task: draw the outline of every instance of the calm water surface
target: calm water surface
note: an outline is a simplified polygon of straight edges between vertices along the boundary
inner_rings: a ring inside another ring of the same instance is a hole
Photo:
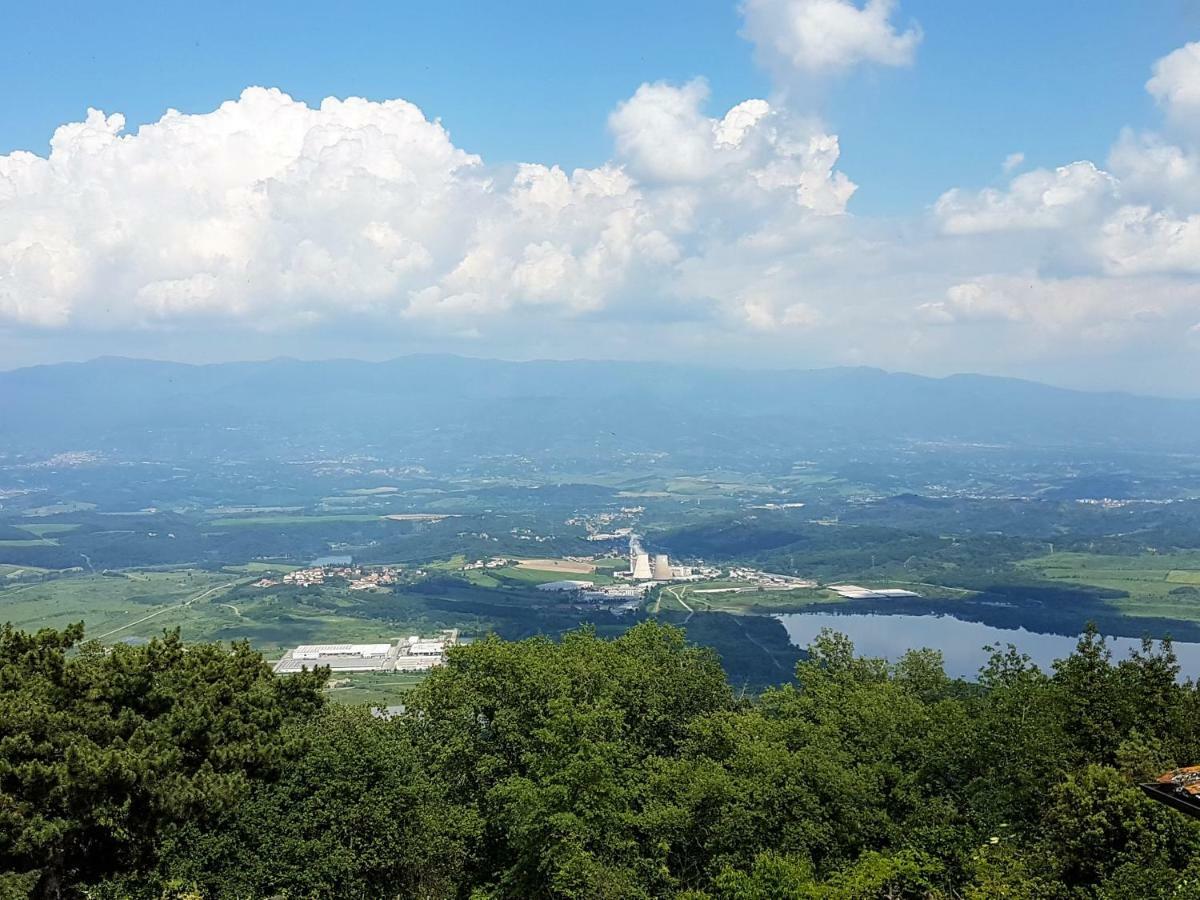
[[[947,674],[974,680],[989,656],[983,646],[1013,644],[1046,671],[1055,660],[1070,655],[1078,638],[1018,629],[1004,629],[945,616],[811,613],[795,613],[775,616],[783,623],[793,644],[805,648],[825,627],[846,634],[853,642],[859,655],[886,658],[894,662],[910,648],[932,648],[943,653]],[[1178,643],[1173,644],[1181,669],[1181,677],[1197,678],[1200,674],[1200,643]],[[1140,640],[1111,636],[1108,640],[1115,661],[1127,657],[1130,650],[1140,646]]]

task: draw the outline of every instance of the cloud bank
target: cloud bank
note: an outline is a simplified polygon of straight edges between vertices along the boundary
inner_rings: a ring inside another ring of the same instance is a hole
[[[713,111],[706,81],[644,83],[609,114],[610,161],[594,168],[498,163],[458,146],[440,122],[406,100],[327,99],[314,108],[274,88],[252,87],[208,113],[172,112],[131,132],[120,114],[96,111],[56,129],[45,157],[21,151],[0,157],[0,343],[67,336],[107,353],[115,336],[158,334],[234,334],[310,342],[337,331],[339,352],[354,352],[354,337],[487,355],[672,356],[782,365],[869,364],[923,371],[987,370],[1072,380],[1073,367],[1126,359],[1167,359],[1180,390],[1200,374],[1200,44],[1187,44],[1155,63],[1145,88],[1163,115],[1159,131],[1118,133],[1107,159],[1028,169],[1020,152],[1004,159],[1000,186],[948,189],[924,211],[902,220],[872,220],[852,215],[857,183],[839,168],[839,136],[779,97],[749,99]],[[745,31],[769,65],[801,75],[834,74],[858,65],[908,65],[921,39],[919,27],[897,25],[898,7],[885,0],[746,0]]]
[[[840,215],[855,186],[836,168],[837,138],[805,129],[763,100],[747,100],[717,119],[705,115],[706,85],[645,85],[611,116],[617,155],[610,165],[570,172],[535,164],[496,168],[455,145],[444,128],[405,100],[328,99],[313,109],[276,89],[250,88],[210,113],[186,116],[174,111],[129,135],[121,115],[90,110],[86,119],[57,129],[47,158],[21,152],[0,157],[0,316],[10,323],[47,328],[141,327],[190,319],[221,318],[266,328],[285,328],[347,315],[386,320],[422,319],[473,323],[527,306],[562,316],[597,310],[637,285],[662,290],[680,261],[703,254],[706,241],[736,240],[748,222]]]

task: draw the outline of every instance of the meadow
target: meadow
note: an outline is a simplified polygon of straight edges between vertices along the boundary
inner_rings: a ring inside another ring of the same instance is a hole
[[[373,706],[391,706],[403,704],[408,693],[425,679],[426,674],[354,673],[334,675],[327,684],[326,691],[330,701],[343,705],[360,704],[369,704]]]
[[[1147,553],[1129,556],[1105,555],[1071,552],[1061,552],[1020,561],[1016,567],[1042,578],[1081,587],[1091,587],[1123,592],[1128,596],[1111,598],[1109,602],[1114,609],[1128,616],[1169,618],[1200,622],[1200,551],[1179,551],[1167,553]]]
[[[366,642],[391,639],[426,624],[420,612],[389,610],[379,595],[366,596],[341,587],[260,589],[250,584],[268,572],[285,571],[294,567],[250,564],[217,571],[194,569],[127,571],[102,575],[81,574],[59,575],[0,588],[0,620],[30,631],[46,627],[60,628],[82,620],[88,637],[107,643],[148,639],[176,626],[188,642],[247,640],[270,657],[303,642]]]
[[[162,630],[195,618],[197,612],[187,605],[189,601],[209,607],[222,591],[238,583],[237,575],[193,569],[150,571],[106,575],[72,574],[0,588],[0,620],[27,630],[49,627],[56,628],[83,621],[89,637],[105,636],[107,643],[130,638],[144,638],[159,634]]]
[[[334,523],[352,523],[379,522],[387,517],[368,514],[333,514],[329,515],[269,515],[219,518],[207,523],[214,527],[298,526],[319,526]]]

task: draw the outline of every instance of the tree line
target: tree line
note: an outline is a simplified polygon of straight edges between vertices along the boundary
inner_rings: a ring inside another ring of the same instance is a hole
[[[825,632],[797,667],[797,682],[749,698],[731,689],[714,652],[690,645],[682,631],[650,620],[609,641],[584,628],[555,641],[486,639],[454,650],[391,718],[324,702],[324,671],[278,679],[250,646],[184,645],[176,632],[137,648],[84,642],[82,627],[26,633],[6,625],[0,632],[0,897],[189,898],[676,898],[680,900],[871,900],[875,898],[1200,898],[1200,824],[1147,799],[1135,785],[1172,766],[1200,762],[1200,691],[1181,680],[1169,642],[1114,661],[1094,629],[1048,672],[1010,648],[997,649],[976,683],[948,679],[936,652],[912,651],[895,664],[857,656],[846,637]]]

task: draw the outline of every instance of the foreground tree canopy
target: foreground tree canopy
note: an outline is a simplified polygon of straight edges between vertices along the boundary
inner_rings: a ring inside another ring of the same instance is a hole
[[[0,633],[0,896],[178,898],[679,898],[683,900],[785,900],[789,898],[1200,898],[1200,825],[1143,797],[1135,783],[1172,765],[1200,762],[1200,693],[1179,674],[1168,644],[1114,662],[1094,632],[1048,674],[1011,650],[995,654],[976,685],[947,679],[937,653],[914,651],[895,665],[857,657],[846,638],[826,633],[798,667],[797,683],[750,699],[734,696],[713,653],[690,646],[678,629],[645,622],[612,642],[580,630],[562,640],[482,641],[459,649],[412,694],[404,714],[390,719],[322,704],[323,673],[278,679],[249,647],[188,646],[173,634],[139,648],[81,644],[81,630]]]

